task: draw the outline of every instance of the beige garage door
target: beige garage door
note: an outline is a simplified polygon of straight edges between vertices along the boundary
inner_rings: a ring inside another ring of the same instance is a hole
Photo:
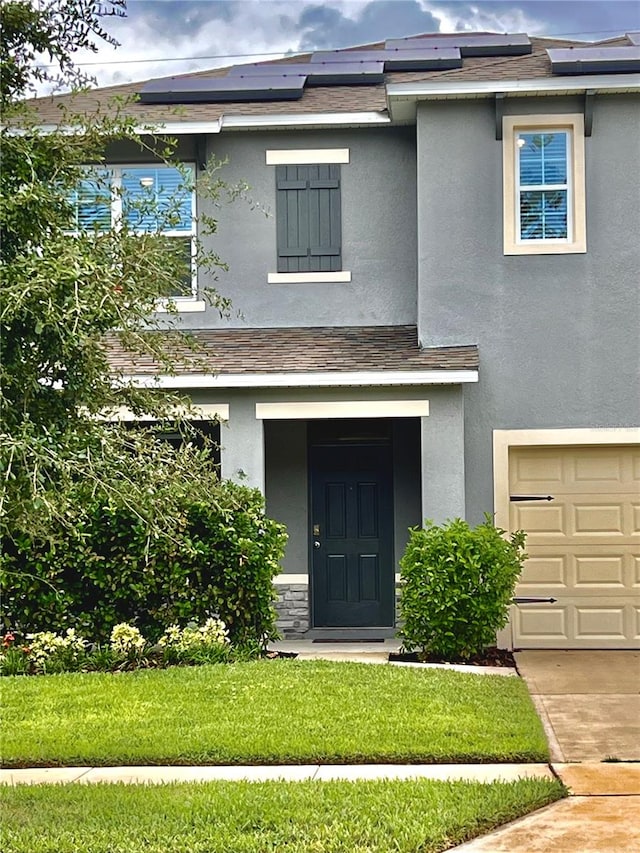
[[[640,648],[640,448],[636,446],[565,447],[513,448],[510,454],[510,530],[527,530],[527,560],[517,592],[519,596],[554,597],[557,603],[522,605],[514,608],[514,646],[518,648]],[[552,495],[552,502],[514,499]]]

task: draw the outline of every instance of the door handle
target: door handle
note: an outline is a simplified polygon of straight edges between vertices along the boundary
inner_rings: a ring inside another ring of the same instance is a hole
[[[314,549],[319,549],[321,548],[321,544],[320,542],[316,540],[313,544]]]

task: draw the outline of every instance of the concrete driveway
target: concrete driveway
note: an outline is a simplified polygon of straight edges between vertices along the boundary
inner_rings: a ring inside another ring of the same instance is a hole
[[[525,680],[546,730],[553,762],[597,762],[609,759],[640,761],[640,651],[536,651],[517,652],[515,656],[520,673]]]
[[[518,669],[525,680],[546,730],[555,773],[569,789],[570,797],[544,808],[495,831],[451,850],[461,853],[621,853],[640,850],[640,764],[628,763],[640,760],[640,651],[527,651],[515,653]],[[608,758],[617,758],[619,762],[601,763]]]

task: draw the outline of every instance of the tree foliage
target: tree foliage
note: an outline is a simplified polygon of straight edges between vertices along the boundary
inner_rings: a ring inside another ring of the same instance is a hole
[[[171,417],[188,436],[189,402],[153,388],[138,388],[110,365],[106,344],[110,338],[131,352],[154,359],[160,373],[175,373],[182,357],[193,358],[196,347],[191,337],[178,329],[175,301],[161,315],[154,312],[158,300],[189,278],[183,253],[161,231],[139,234],[125,222],[102,230],[79,227],[74,217],[73,194],[89,163],[99,168],[110,145],[125,143],[160,163],[173,163],[176,141],[154,135],[150,127],[137,131],[122,102],[115,102],[103,113],[75,116],[71,110],[62,111],[58,130],[40,128],[35,103],[23,100],[36,82],[59,81],[73,87],[84,80],[73,61],[78,48],[96,49],[101,40],[113,43],[102,25],[105,12],[124,12],[124,1],[42,0],[37,6],[20,0],[3,3],[0,54],[2,61],[1,96],[3,112],[0,181],[0,245],[3,273],[0,307],[0,487],[1,535],[11,539],[35,532],[54,541],[69,524],[78,481],[94,495],[116,498],[142,515],[151,535],[161,535],[172,527],[171,506],[149,500],[155,478],[172,470],[177,489],[195,479],[205,495],[207,478],[216,474],[206,451],[189,451],[178,461],[150,430],[133,430],[107,422],[103,416],[123,406],[161,421]],[[225,185],[215,163],[198,178],[198,193],[215,200],[242,191]],[[223,263],[198,240],[196,248],[198,269],[215,271]],[[201,215],[198,230],[201,239],[215,231],[215,220]],[[226,302],[211,288],[203,296],[223,313],[228,309]],[[34,64],[43,53],[56,65],[55,71]]]

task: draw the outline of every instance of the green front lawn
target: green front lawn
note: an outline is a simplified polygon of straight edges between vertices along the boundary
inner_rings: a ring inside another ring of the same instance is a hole
[[[265,660],[237,664],[148,670],[120,674],[82,673],[2,679],[3,717],[2,761],[5,767],[75,765],[278,763],[476,762],[545,761],[548,756],[544,734],[523,682],[518,678],[470,675],[457,672],[323,661]]]
[[[158,786],[90,785],[0,787],[0,803],[3,815],[2,853],[169,853],[328,853],[436,853],[562,797],[565,793],[559,781],[533,780],[491,784],[418,781],[325,782],[301,782],[174,784]]]

